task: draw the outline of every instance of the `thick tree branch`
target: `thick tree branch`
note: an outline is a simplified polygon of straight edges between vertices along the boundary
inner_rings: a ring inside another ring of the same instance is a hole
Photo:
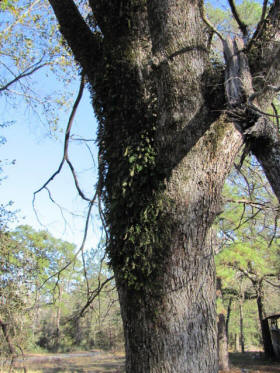
[[[248,31],[247,26],[241,19],[236,8],[235,4],[233,0],[228,0],[233,16],[237,23],[245,39],[248,35]]]
[[[206,25],[219,37],[222,42],[224,41],[224,39],[222,35],[209,20],[206,15],[205,12],[205,8],[203,2],[200,6],[200,8],[201,16]]]
[[[249,50],[252,46],[255,41],[259,36],[262,33],[265,22],[265,16],[266,16],[268,0],[264,0],[263,4],[262,13],[260,20],[252,37],[248,44],[247,49]]]
[[[280,202],[280,137],[276,126],[268,118],[264,116],[260,116],[255,125],[249,128],[245,133],[246,141],[249,141],[252,151],[260,163],[272,188],[278,199]]]
[[[230,300],[233,297],[237,299],[241,298],[240,297],[240,292],[237,290],[233,288],[223,288],[222,290],[223,296],[230,296]],[[250,300],[255,299],[257,298],[256,294],[249,291],[245,291],[244,295],[244,299],[246,300]]]
[[[224,53],[226,63],[225,80],[225,89],[228,103],[230,107],[235,107],[240,104],[244,103],[246,97],[253,95],[253,89],[251,76],[247,58],[246,54],[244,52],[244,43],[241,38],[237,37],[233,40],[229,37],[223,41]]]
[[[263,91],[258,96],[257,100],[260,107],[263,108],[267,107],[276,95],[276,91],[270,88],[273,86],[275,87],[280,85],[280,0],[274,0],[274,1],[266,18],[265,19],[266,7],[266,3],[264,3],[263,12],[258,28],[252,38],[247,47],[248,52],[249,50],[248,56],[252,74],[254,77],[254,86],[256,92]]]
[[[73,0],[48,0],[53,9],[59,23],[61,33],[67,42],[73,53],[76,59],[87,72],[87,74],[92,71],[92,66],[95,66],[99,58],[101,49],[101,40],[97,34],[93,34],[78,10]]]

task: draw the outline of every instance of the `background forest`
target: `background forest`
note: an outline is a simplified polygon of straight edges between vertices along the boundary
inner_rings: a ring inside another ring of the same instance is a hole
[[[123,336],[118,298],[112,273],[106,262],[105,248],[107,239],[102,239],[97,248],[81,250],[71,243],[54,237],[46,230],[36,230],[27,225],[20,225],[15,228],[17,216],[8,205],[2,204],[0,213],[0,355],[7,355],[30,351],[65,351],[97,349],[107,349],[114,350],[123,348]],[[262,319],[273,314],[280,314],[280,249],[279,206],[262,171],[254,158],[245,153],[240,156],[226,183],[224,190],[224,209],[217,220],[213,232],[213,249],[216,254],[217,275],[220,286],[217,290],[217,312],[225,317],[229,348],[233,351],[262,349]],[[0,93],[2,99],[15,105],[18,93],[29,108],[40,113],[51,132],[58,136],[59,117],[58,113],[61,108],[69,108],[71,102],[66,89],[61,97],[39,97],[32,87],[32,75],[46,67],[62,81],[64,87],[80,74],[65,56],[70,54],[58,34],[56,27],[46,21],[50,15],[43,1],[38,9],[38,1],[1,1],[0,5],[1,27],[0,43],[1,47]],[[233,33],[237,27],[228,10],[219,9],[209,4],[207,9],[208,15],[214,26]],[[253,30],[262,10],[259,3],[246,0],[239,5],[239,11]],[[217,38],[215,57],[220,64],[221,58],[221,47]],[[0,124],[3,128],[11,123],[6,122]],[[279,101],[275,100],[275,111]],[[5,141],[2,137],[2,147]],[[10,89],[16,87],[17,91]]]
[[[88,251],[82,255],[75,255],[77,248],[73,244],[55,238],[46,231],[36,231],[29,226],[20,226],[10,232],[8,226],[9,220],[16,217],[2,206],[0,239],[1,249],[1,295],[0,309],[2,332],[5,337],[0,339],[1,354],[18,353],[22,350],[27,351],[71,351],[79,349],[107,349],[114,350],[123,348],[123,337],[118,298],[111,272],[104,262],[104,247],[101,242],[97,249]],[[217,275],[222,287],[221,292],[217,292],[217,305],[218,313],[224,313],[226,320],[229,347],[230,351],[262,350],[261,318],[279,313],[280,295],[280,281],[279,270],[280,266],[279,231],[278,222],[279,210],[277,202],[256,161],[248,156],[241,170],[237,166],[228,179],[224,190],[225,208],[216,223],[217,239],[213,240],[213,248],[216,252]],[[260,317],[259,303],[261,299],[262,313]]]

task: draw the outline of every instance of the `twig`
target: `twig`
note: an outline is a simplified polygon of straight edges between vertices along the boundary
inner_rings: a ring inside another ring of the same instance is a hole
[[[78,180],[73,166],[69,159],[68,154],[69,141],[72,127],[75,115],[83,93],[85,82],[85,77],[82,73],[80,86],[79,91],[71,112],[66,130],[65,135],[63,156],[60,164],[58,168],[44,184],[38,190],[34,192],[33,197],[33,202],[34,204],[36,194],[37,194],[47,187],[48,184],[60,173],[65,161],[68,163],[70,169],[74,179],[76,187],[81,198],[89,202],[92,199],[90,199],[84,195],[79,186]]]
[[[39,62],[29,67],[23,72],[21,73],[12,80],[4,85],[5,86],[0,87],[0,92],[6,90],[13,84],[17,82],[21,79],[23,78],[31,75],[43,67],[48,65],[48,63],[44,63],[40,65],[37,65],[41,62],[39,60]],[[32,67],[35,66],[34,68]]]
[[[268,248],[270,248],[276,236],[278,225],[279,213],[275,215],[274,222],[274,227],[273,234],[268,245]]]
[[[73,317],[70,319],[74,319],[83,316],[86,310],[91,304],[97,296],[98,296],[105,285],[114,279],[114,276],[112,276],[108,278],[100,284],[99,285],[92,293],[92,294],[88,299],[86,303],[80,311]]]
[[[231,199],[227,199],[226,202],[242,204],[249,205],[255,207],[259,209],[266,209],[277,210],[278,212],[278,206],[277,208],[269,206],[265,203],[250,201],[252,200],[243,199],[237,200]]]
[[[80,247],[75,254],[72,260],[71,260],[58,271],[51,275],[45,280],[44,280],[42,284],[39,288],[39,290],[51,279],[57,276],[58,276],[73,263],[76,259],[78,255],[81,251],[83,251],[87,236],[88,232],[89,221],[91,213],[91,211],[95,201],[97,193],[95,193],[95,195],[91,201],[90,201],[87,214],[85,226],[84,231],[83,239]]]

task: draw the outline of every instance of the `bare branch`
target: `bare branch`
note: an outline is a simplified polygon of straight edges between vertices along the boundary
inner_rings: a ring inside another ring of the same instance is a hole
[[[279,212],[275,215],[274,220],[274,225],[273,234],[268,245],[268,247],[269,249],[272,244],[276,236],[278,226]]]
[[[95,192],[95,195],[91,201],[90,201],[87,214],[85,226],[84,231],[83,239],[80,247],[75,254],[72,260],[71,260],[67,263],[61,268],[56,272],[50,276],[45,280],[43,282],[39,288],[39,290],[51,279],[57,276],[59,279],[60,274],[72,264],[76,259],[79,253],[83,251],[87,237],[88,231],[89,221],[91,213],[96,197],[97,194]]]
[[[213,33],[217,34],[217,35],[221,40],[223,43],[224,39],[222,35],[215,27],[210,21],[207,17],[205,13],[205,8],[203,2],[200,7],[201,16],[206,25],[213,31]]]
[[[64,145],[64,150],[62,159],[60,164],[58,168],[44,184],[38,190],[34,192],[33,202],[34,204],[35,197],[39,192],[46,188],[51,181],[60,173],[64,163],[66,161],[71,171],[75,184],[77,190],[81,198],[89,202],[92,200],[84,195],[79,185],[78,179],[74,168],[69,158],[68,152],[70,135],[71,135],[71,131],[75,115],[78,107],[81,100],[84,88],[85,82],[85,77],[82,73],[80,86],[79,91],[71,112],[66,130],[65,134]]]
[[[249,205],[253,207],[255,207],[259,209],[267,209],[279,211],[279,207],[276,208],[265,203],[257,202],[245,199],[236,200],[232,199],[227,199],[226,202],[242,204]]]
[[[88,307],[89,307],[94,300],[101,292],[105,285],[107,284],[114,279],[114,276],[112,276],[108,278],[100,284],[98,286],[94,291],[92,291],[91,295],[88,299],[86,303],[78,313],[71,318],[71,319],[75,319],[83,316]]]
[[[0,87],[0,92],[1,92],[8,89],[9,87],[23,78],[31,75],[48,64],[49,63],[45,63],[41,64],[42,59],[38,62],[30,66],[25,70],[9,82],[4,85],[5,86]]]
[[[248,30],[247,26],[241,19],[239,15],[235,5],[234,0],[228,0],[233,16],[237,23],[242,33],[244,38],[246,38],[248,35]]]
[[[232,263],[227,263],[227,266],[231,268],[235,269],[239,271],[246,277],[252,281],[252,283],[255,283],[256,279],[256,274],[254,272],[248,271],[247,270],[240,267],[236,264],[235,263],[231,264]]]
[[[45,189],[48,191],[51,201],[55,203],[53,199],[47,186],[60,172],[62,168],[65,160],[69,166],[72,173],[77,190],[81,198],[89,202],[88,210],[87,215],[82,243],[79,249],[74,256],[75,257],[58,271],[47,278],[43,283],[40,288],[42,288],[46,282],[53,278],[57,276],[57,280],[55,286],[56,287],[58,283],[59,279],[61,273],[71,265],[75,260],[80,252],[82,253],[83,267],[86,280],[87,281],[87,275],[83,253],[84,247],[86,240],[88,232],[89,221],[91,213],[92,208],[94,204],[98,194],[98,190],[96,190],[94,197],[90,199],[91,198],[86,197],[79,186],[78,179],[73,166],[69,159],[68,152],[69,142],[71,133],[71,129],[73,124],[74,118],[83,93],[85,82],[85,77],[82,73],[80,86],[79,91],[71,112],[65,134],[64,145],[63,157],[57,171],[53,173],[49,179],[45,182],[43,186],[34,192],[33,202],[33,206],[34,206],[36,194]],[[89,292],[89,286],[87,282],[88,289]]]
[[[276,288],[280,289],[280,284],[276,284],[272,282],[266,278],[263,280],[272,286]],[[276,277],[275,274],[274,276]]]
[[[267,9],[268,0],[264,0],[263,4],[262,13],[260,20],[252,37],[248,44],[247,48],[249,51],[254,42],[259,36],[262,33],[265,21],[265,17]]]

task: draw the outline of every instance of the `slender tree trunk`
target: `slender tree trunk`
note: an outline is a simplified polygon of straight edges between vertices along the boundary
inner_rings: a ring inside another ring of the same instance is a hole
[[[244,353],[245,351],[245,346],[244,329],[244,325],[243,308],[243,299],[241,299],[239,304],[240,318],[240,338],[241,352]]]
[[[237,352],[239,351],[239,340],[238,335],[236,332],[234,335],[234,351]]]
[[[265,356],[267,359],[271,359],[275,358],[275,354],[274,351],[270,332],[269,327],[268,320],[265,319],[265,310],[263,300],[263,289],[262,280],[255,282],[255,286],[257,294],[257,303],[259,319],[260,324],[264,351]]]
[[[0,319],[0,324],[3,334],[8,346],[9,350],[9,352],[13,355],[17,354],[13,346],[8,330],[7,324],[5,323]]]
[[[233,298],[231,297],[229,300],[228,306],[227,309],[226,324],[226,334],[228,340],[229,337],[229,324],[231,312],[231,307]]]
[[[58,296],[56,309],[55,326],[56,324],[55,337],[55,341],[54,348],[57,352],[59,345],[60,333],[60,329],[61,311],[61,307],[62,293],[62,289],[61,285],[57,284],[58,290]]]
[[[228,342],[226,332],[226,322],[224,314],[220,313],[219,315],[218,324],[218,347],[219,365],[219,369],[223,371],[229,371],[229,361],[228,346]]]
[[[224,313],[224,309],[221,309],[221,311],[218,315],[218,324],[217,337],[218,347],[219,369],[223,371],[229,371],[229,362],[228,345],[228,341],[226,331],[226,319]],[[222,281],[221,278],[218,277],[217,280],[217,292],[216,290],[217,300],[221,299],[220,300],[223,305]],[[219,305],[218,308],[219,310]]]

